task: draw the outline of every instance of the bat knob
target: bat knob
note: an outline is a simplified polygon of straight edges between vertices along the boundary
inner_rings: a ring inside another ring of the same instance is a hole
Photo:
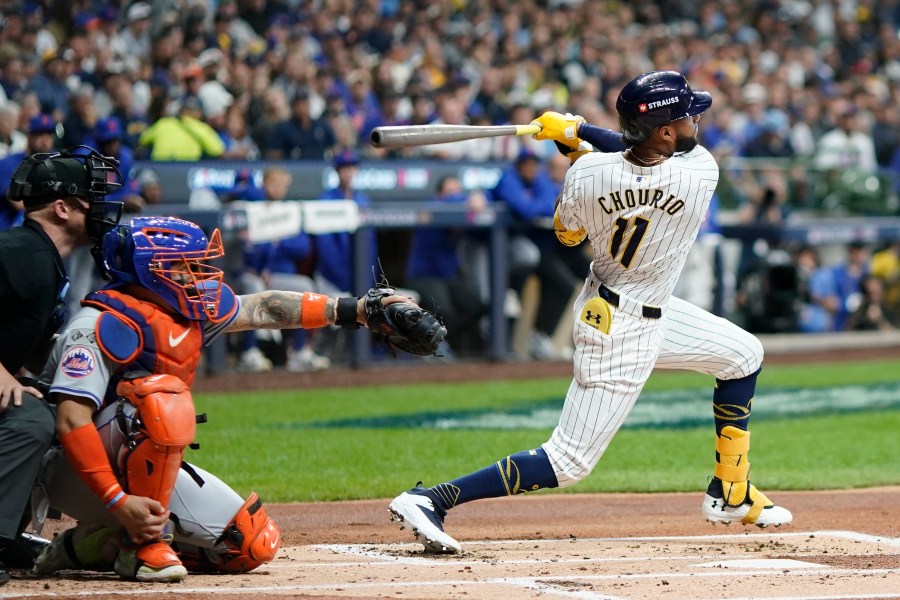
[[[371,141],[372,146],[378,148],[382,147],[383,141],[383,133],[379,127],[377,127],[372,130],[370,135]]]

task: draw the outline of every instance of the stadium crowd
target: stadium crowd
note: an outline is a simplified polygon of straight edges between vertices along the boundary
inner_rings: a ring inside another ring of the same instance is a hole
[[[120,193],[132,213],[160,201],[153,171],[133,172],[133,160],[167,161],[292,159],[326,161],[349,168],[359,161],[417,156],[448,160],[506,160],[514,170],[535,160],[541,178],[551,179],[553,145],[515,137],[386,151],[367,143],[373,126],[405,124],[522,124],[548,109],[579,114],[594,124],[617,130],[614,94],[636,73],[660,68],[684,72],[695,87],[711,91],[715,101],[701,128],[702,141],[724,165],[728,158],[793,160],[802,167],[774,173],[758,169],[729,174],[728,199],[747,223],[777,224],[795,209],[809,207],[814,180],[848,174],[877,175],[900,190],[900,0],[607,1],[571,0],[494,0],[487,2],[384,0],[178,0],[121,2],[35,0],[0,2],[0,159],[1,228],[20,220],[22,208],[4,197],[10,174],[24,154],[85,143],[119,159],[129,183]],[[895,297],[899,269],[893,244],[893,263],[873,273],[867,255],[850,283],[823,275],[842,265],[818,265],[807,249],[790,249],[795,267],[794,321],[784,329],[821,331],[870,326],[873,319],[851,319],[848,310]],[[567,270],[573,257],[559,258],[531,240],[532,273],[556,273],[563,282],[581,279]],[[523,220],[553,214],[537,183],[528,194]],[[849,285],[841,307],[817,303],[818,290]],[[753,280],[739,288],[738,305],[753,319]],[[410,279],[456,277],[457,263],[445,275],[410,266]],[[898,325],[897,306],[885,306],[878,328]],[[547,337],[560,310],[552,306],[537,327]],[[264,192],[241,189],[221,199],[266,199]],[[333,197],[366,201],[344,181]],[[739,275],[761,273],[749,251]],[[351,291],[339,279],[347,272],[330,277],[331,290]],[[273,258],[294,265],[312,260],[309,255]],[[295,273],[313,275],[318,269],[307,264]],[[511,201],[486,190],[487,201]],[[805,278],[807,263],[822,276]],[[265,281],[271,274],[264,265],[257,274]],[[869,273],[888,290],[880,294]],[[464,201],[458,193],[437,194]],[[260,247],[247,252],[258,259]],[[807,311],[819,315],[804,322]]]

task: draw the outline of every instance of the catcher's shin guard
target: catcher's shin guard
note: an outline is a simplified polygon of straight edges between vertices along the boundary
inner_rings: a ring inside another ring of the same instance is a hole
[[[205,573],[226,573],[235,574],[248,572],[267,562],[273,560],[281,544],[280,530],[275,523],[267,514],[261,500],[256,493],[252,492],[225,530],[213,549],[199,548],[178,544],[179,556],[189,571]]]
[[[127,493],[153,498],[167,508],[182,461],[185,449],[194,439],[196,424],[195,410],[190,392],[185,383],[172,375],[153,375],[137,379],[123,380],[117,387],[117,395],[137,408],[132,424],[120,423],[123,431],[130,431],[129,440],[119,458],[119,467],[124,476],[124,487]],[[125,420],[124,413],[120,410],[116,417]]]

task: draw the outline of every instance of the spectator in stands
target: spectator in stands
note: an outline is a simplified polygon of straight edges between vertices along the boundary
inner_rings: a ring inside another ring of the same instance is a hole
[[[798,330],[803,333],[821,333],[833,330],[834,316],[837,310],[839,301],[836,295],[832,290],[831,280],[827,269],[822,269],[819,254],[812,246],[802,246],[795,252],[795,262],[797,270],[798,293],[797,300],[799,305],[798,324]]]
[[[501,93],[502,79],[499,69],[494,68],[490,68],[485,71],[484,75],[480,80],[480,86],[476,95],[470,107],[470,110],[476,110],[487,115],[492,124],[498,125],[507,121],[509,116],[506,108],[501,98]]]
[[[125,135],[122,125],[118,118],[111,116],[98,121],[91,134],[92,143],[102,155],[112,157],[118,160],[118,167],[123,179],[123,186],[108,196],[112,201],[123,202],[123,209],[125,213],[140,214],[144,207],[144,202],[133,176],[134,158],[132,150],[123,143]]]
[[[565,358],[550,342],[559,319],[567,308],[571,293],[583,278],[584,272],[574,273],[562,255],[565,248],[546,232],[552,221],[555,201],[558,195],[559,187],[550,178],[536,154],[524,147],[520,152],[513,166],[505,169],[497,184],[491,191],[491,201],[505,203],[506,207],[517,220],[521,230],[512,237],[513,256],[526,258],[519,264],[511,264],[512,286],[520,291],[528,275],[536,275],[540,281],[541,297],[534,332],[530,342],[532,357],[540,359],[558,359]],[[537,253],[537,263],[529,268],[529,264]]]
[[[369,72],[364,69],[357,69],[349,74],[347,79],[348,91],[345,101],[347,113],[360,144],[366,146],[369,142],[369,132],[367,128],[374,122],[379,122],[382,117],[379,103],[372,89],[372,78]]]
[[[98,118],[93,100],[93,89],[84,85],[70,95],[70,109],[68,115],[63,122],[63,134],[61,142],[61,146],[65,148],[82,144],[94,147],[92,134]]]
[[[14,99],[27,89],[27,79],[25,73],[24,62],[20,56],[14,55],[5,58],[0,71],[0,83],[7,98]]]
[[[454,352],[467,356],[481,351],[485,348],[479,330],[479,323],[486,310],[486,305],[480,296],[468,265],[462,264],[460,256],[460,245],[464,230],[422,226],[416,228],[412,234],[405,273],[405,286],[419,292],[421,305],[441,316],[448,329],[448,343]],[[429,202],[442,205],[451,204],[464,206],[474,216],[483,211],[487,204],[486,196],[479,189],[465,193],[458,176],[445,176],[438,182],[436,194]]]
[[[247,111],[247,122],[250,126],[250,133],[259,148],[264,151],[269,137],[281,123],[291,118],[291,109],[284,91],[277,87],[267,87],[251,98]],[[265,81],[264,77],[257,77],[254,81]]]
[[[302,231],[286,238],[253,244],[247,248],[245,262],[247,267],[240,277],[243,293],[255,293],[270,289],[297,291],[312,291],[317,289],[310,276],[312,269],[310,262],[312,249],[310,237]],[[287,330],[280,333],[287,337],[287,352],[286,369],[292,372],[302,372],[325,369],[330,366],[330,359],[316,354],[309,343],[309,332],[298,330]],[[278,167],[270,167],[263,173],[262,196],[261,200],[267,203],[278,203],[286,200],[292,181],[292,175],[288,170]],[[248,331],[243,333],[243,345],[239,365],[242,370],[252,372],[271,369],[272,364],[263,355],[257,344],[260,332]]]
[[[356,291],[353,282],[353,245],[352,234],[345,232],[313,236],[316,255],[316,284],[321,293],[331,296],[342,293],[353,295]],[[353,182],[358,170],[359,158],[354,151],[340,151],[332,162],[338,178],[338,183],[336,187],[326,190],[321,195],[321,200],[353,200],[361,208],[369,207],[371,200],[367,194],[354,189]],[[377,245],[374,231],[370,230],[362,235],[368,235],[369,256],[373,267],[377,265]]]
[[[239,14],[237,1],[233,0],[225,0],[219,3],[213,19],[213,28],[211,39],[216,41],[222,48],[232,48],[236,51],[242,51],[254,42],[258,41],[259,37],[254,30]]]
[[[819,169],[838,173],[852,169],[867,174],[872,174],[876,172],[877,166],[874,143],[871,134],[864,130],[864,123],[860,120],[858,107],[848,104],[839,109],[835,127],[824,134],[818,141],[815,158],[815,166]]]
[[[330,125],[322,119],[315,119],[311,116],[310,103],[310,92],[306,87],[297,90],[292,102],[292,117],[277,124],[269,131],[264,149],[265,157],[271,159],[322,159],[333,150],[335,143],[335,135]]]
[[[23,216],[23,207],[21,202],[10,200],[7,195],[13,174],[25,157],[35,153],[43,153],[52,152],[57,139],[57,121],[51,116],[47,114],[41,114],[31,118],[28,124],[27,141],[24,151],[11,154],[0,160],[0,231],[21,223]]]
[[[764,121],[755,136],[747,141],[744,150],[744,156],[755,158],[791,158],[795,155],[789,136],[790,130],[787,121],[782,122],[775,114],[769,114],[764,117]]]
[[[875,150],[877,164],[881,167],[888,167],[895,151],[900,147],[900,107],[893,102],[876,106],[872,131],[873,143]]]
[[[832,269],[835,289],[840,302],[835,316],[834,329],[840,331],[846,329],[848,316],[860,303],[861,286],[863,281],[869,274],[869,251],[864,243],[856,241],[847,245],[846,252],[846,259]]]
[[[125,26],[120,35],[122,42],[129,50],[126,60],[130,69],[135,72],[138,66],[137,62],[142,57],[150,56],[151,44],[150,30],[151,22],[150,18],[153,10],[150,3],[139,0],[131,4],[127,9]]]
[[[57,119],[65,119],[69,109],[69,89],[67,85],[67,79],[71,73],[71,62],[74,55],[71,48],[47,50],[43,56],[43,70],[30,80],[28,89],[36,94],[40,102],[42,111],[51,114]]]
[[[246,119],[240,106],[232,105],[226,111],[224,131],[220,133],[226,148],[223,159],[251,161],[259,160],[262,156],[254,139],[249,135]]]
[[[182,100],[177,116],[164,117],[154,123],[143,132],[139,139],[139,145],[149,148],[149,159],[156,161],[195,161],[204,158],[219,158],[224,151],[224,144],[215,130],[200,119],[202,112],[199,100],[195,97],[187,97]]]
[[[787,188],[783,173],[777,169],[768,169],[761,173],[759,182],[754,178],[747,186],[748,201],[739,208],[737,215],[738,222],[749,227],[757,237],[743,240],[738,270],[738,286],[743,276],[755,269],[770,249],[770,240],[776,237],[775,232],[782,227],[787,215]]]
[[[163,192],[159,176],[152,168],[144,168],[137,172],[135,179],[138,188],[138,192],[143,200],[143,207],[147,210],[153,210],[149,208],[163,203]]]
[[[895,324],[900,324],[900,241],[895,240],[873,254],[870,263],[870,271],[872,275],[879,278],[883,281],[885,290],[885,306],[888,318]]]
[[[530,151],[540,156],[545,148],[550,148],[554,154],[559,154],[552,145],[539,142],[528,136],[503,136],[492,139],[491,158],[499,160],[512,162],[517,158],[522,150],[526,148]],[[505,120],[499,124],[515,124],[530,123],[536,116],[533,109],[524,104],[518,104],[510,108],[508,120]]]
[[[364,124],[360,137],[363,147],[369,146],[369,137],[373,128],[381,126],[398,126],[410,124],[409,115],[412,110],[412,105],[406,97],[396,91],[388,89],[384,92],[381,99],[381,113],[379,117]],[[380,156],[385,158],[394,159],[403,155],[405,149],[377,149],[373,148],[369,150],[373,156]]]
[[[164,72],[158,69],[150,78],[148,82],[148,94],[146,112],[146,116],[148,123],[154,123],[165,115],[167,107],[170,101],[170,83],[168,75]]]
[[[19,106],[13,102],[10,102],[0,107],[0,159],[11,154],[16,154],[24,151],[27,145],[27,136],[17,128],[19,117]]]
[[[134,88],[132,82],[124,77],[112,77],[107,80],[106,87],[112,106],[110,116],[116,117],[121,124],[123,133],[121,143],[133,150],[138,148],[140,136],[148,128],[148,122],[145,115],[137,111],[134,99]]]
[[[859,305],[849,314],[845,329],[853,331],[889,331],[897,329],[895,325],[887,316],[885,309],[885,293],[883,279],[867,274],[860,282],[859,297]]]

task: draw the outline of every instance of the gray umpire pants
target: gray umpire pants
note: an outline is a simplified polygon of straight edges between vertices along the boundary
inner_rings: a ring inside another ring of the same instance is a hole
[[[49,448],[54,435],[55,419],[52,409],[45,401],[28,394],[23,394],[22,406],[9,405],[6,410],[0,412],[0,538],[10,540],[15,539],[26,508],[30,501],[34,482],[41,466],[42,458]]]

